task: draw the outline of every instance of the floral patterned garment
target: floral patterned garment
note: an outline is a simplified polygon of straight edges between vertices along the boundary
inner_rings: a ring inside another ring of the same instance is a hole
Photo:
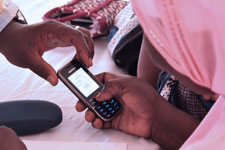
[[[161,82],[161,88],[159,92],[160,95],[166,100],[172,104],[176,107],[185,112],[191,115],[197,119],[200,120],[202,120],[205,116],[209,110],[209,108],[208,108],[202,103],[203,99],[201,99],[200,95],[197,94],[193,92],[189,89],[187,88],[176,79],[175,76],[168,74],[164,72],[165,73],[161,73],[161,76],[165,76],[160,80],[166,79],[165,78],[167,79],[163,82],[165,83]]]

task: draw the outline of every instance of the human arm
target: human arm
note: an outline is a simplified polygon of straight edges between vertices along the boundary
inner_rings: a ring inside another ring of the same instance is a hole
[[[49,81],[53,85],[57,85],[58,79],[55,71],[42,57],[44,52],[57,47],[74,46],[77,52],[76,58],[81,60],[88,66],[92,66],[92,58],[94,54],[94,47],[93,42],[88,31],[80,27],[79,30],[74,29],[64,24],[57,22],[52,21],[44,22],[39,23],[30,25],[22,24],[12,20],[4,29],[0,34],[0,52],[13,64],[17,66],[30,69],[41,77]]]
[[[144,35],[143,39],[142,44],[138,61],[137,76],[139,78],[141,78],[150,84],[156,89],[157,87],[157,82],[159,74],[161,70],[154,64],[149,56],[148,51],[150,49],[154,49],[154,48],[151,44],[147,45],[145,41],[146,39]]]
[[[27,150],[26,146],[24,144],[19,138],[13,130],[9,128],[2,126],[0,126],[0,150]]]
[[[99,101],[103,101],[109,99],[114,96],[118,97],[122,101],[123,107],[121,114],[110,122],[104,122],[98,118],[96,118],[95,114],[89,110],[86,111],[85,118],[88,122],[92,122],[94,127],[99,128],[112,128],[131,134],[151,139],[163,147],[167,149],[178,149],[190,135],[198,125],[200,122],[187,114],[177,109],[173,106],[167,102],[158,94],[154,88],[147,83],[141,79],[133,77],[122,77],[114,76],[107,73],[98,75],[98,78],[105,84],[105,88],[103,92],[95,98]],[[86,108],[84,107],[81,102],[77,102],[76,108],[78,111],[82,111]]]
[[[156,116],[152,124],[151,135],[150,139],[151,138],[152,140],[166,149],[179,149],[182,145],[188,138],[193,132],[197,127],[199,125],[200,121],[194,118],[188,114],[176,108],[169,103],[163,99],[161,99],[158,105],[157,112],[155,112],[155,116]]]

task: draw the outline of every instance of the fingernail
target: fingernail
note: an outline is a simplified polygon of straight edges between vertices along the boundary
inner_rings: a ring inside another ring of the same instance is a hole
[[[51,76],[48,76],[47,80],[50,84],[55,85],[55,78],[54,80],[53,76],[49,75]]]
[[[92,63],[92,59],[90,57],[89,61],[89,65],[92,66],[93,64]]]

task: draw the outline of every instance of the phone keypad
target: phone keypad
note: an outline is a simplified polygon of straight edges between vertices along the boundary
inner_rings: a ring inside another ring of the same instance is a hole
[[[110,100],[104,101],[100,103],[98,103],[98,104],[95,108],[96,111],[103,117],[107,119],[111,118],[114,115],[118,112],[120,108],[120,104],[114,99],[112,99]]]

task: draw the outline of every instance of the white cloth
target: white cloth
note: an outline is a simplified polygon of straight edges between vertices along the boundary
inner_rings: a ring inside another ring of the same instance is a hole
[[[15,17],[18,10],[18,6],[13,3],[9,0],[8,1],[6,0],[0,0],[0,32],[4,29],[11,20]]]

